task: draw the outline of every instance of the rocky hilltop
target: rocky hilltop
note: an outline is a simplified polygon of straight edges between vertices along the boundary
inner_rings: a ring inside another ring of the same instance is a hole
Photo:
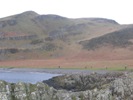
[[[50,86],[45,83],[39,82],[35,84],[25,83],[21,82],[17,83],[9,83],[4,81],[0,81],[0,100],[133,100],[133,73],[128,73],[124,72],[126,73],[111,73],[101,75],[98,77],[95,76],[99,76],[95,73],[91,75],[78,75],[80,76],[74,75],[70,75],[64,76],[56,77],[52,79],[49,81],[54,80],[52,81],[56,83],[57,78],[59,80],[60,80],[64,79],[66,83],[64,85],[63,81],[58,84],[64,86],[64,89],[63,87],[57,88],[56,89]],[[75,84],[75,80],[77,84],[77,87],[80,86],[80,89],[77,90],[72,88],[68,90],[65,87],[65,86]],[[89,85],[89,86],[85,83],[83,82],[91,82]],[[84,86],[88,86],[87,88],[83,88],[81,87],[86,87]],[[78,84],[78,83],[83,83],[79,85]],[[102,77],[101,78],[101,79],[98,78]],[[93,76],[94,74],[94,78]]]

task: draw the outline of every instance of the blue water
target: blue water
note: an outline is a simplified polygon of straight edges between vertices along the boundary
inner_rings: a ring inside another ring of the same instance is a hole
[[[1,73],[0,71],[0,80],[4,80],[8,82],[14,82],[12,83],[20,82],[33,83],[40,82],[44,80],[47,80],[55,76],[58,76],[60,74],[52,74],[46,73],[32,72],[16,72],[12,71],[10,72],[6,71],[2,71]]]

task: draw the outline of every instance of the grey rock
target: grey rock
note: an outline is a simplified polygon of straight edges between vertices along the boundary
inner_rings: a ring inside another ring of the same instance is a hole
[[[0,100],[133,100],[133,73],[131,73],[125,76],[117,77],[116,76],[118,75],[115,75],[115,80],[113,80],[109,82],[106,83],[108,84],[103,84],[103,87],[101,84],[101,88],[99,88],[95,87],[95,88],[82,91],[74,91],[62,89],[56,89],[44,83],[40,82],[39,82],[35,84],[25,83],[21,82],[15,83],[9,83],[4,81],[0,81]],[[69,76],[70,84],[71,82],[70,78],[71,79]]]

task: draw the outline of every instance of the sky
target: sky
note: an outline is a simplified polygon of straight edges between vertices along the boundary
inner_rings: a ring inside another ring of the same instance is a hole
[[[16,14],[31,10],[36,12],[39,14],[54,14],[70,18],[79,18],[83,17],[84,18],[95,17],[106,18],[116,20],[118,23],[123,24],[133,24],[133,12],[132,14],[133,6],[133,0],[0,0],[0,18]]]

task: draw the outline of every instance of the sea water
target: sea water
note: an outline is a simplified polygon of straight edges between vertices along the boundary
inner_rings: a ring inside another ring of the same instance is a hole
[[[53,77],[58,76],[60,75],[58,74],[52,74],[48,73],[36,72],[23,72],[9,71],[0,71],[0,80],[3,80],[9,82],[15,83],[20,82],[33,83],[40,82],[44,80],[47,80]]]

